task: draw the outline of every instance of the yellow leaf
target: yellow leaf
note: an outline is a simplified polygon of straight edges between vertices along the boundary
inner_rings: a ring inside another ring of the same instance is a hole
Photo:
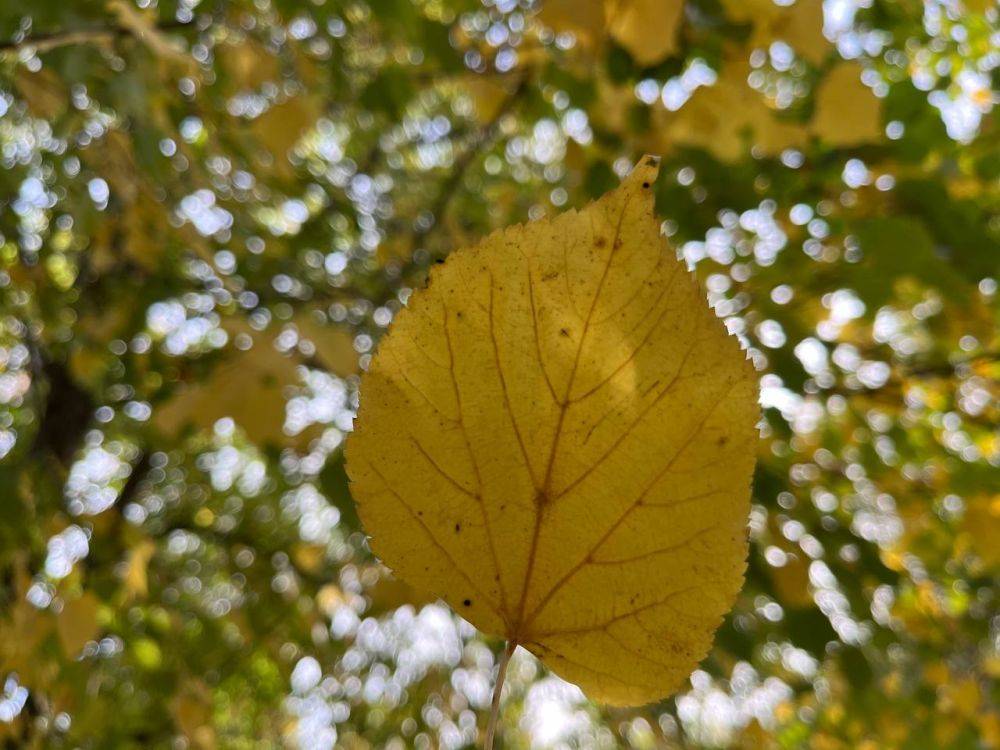
[[[769,42],[773,39],[780,39],[788,43],[799,56],[816,65],[821,64],[832,48],[830,41],[823,35],[823,24],[824,20],[822,0],[797,0],[796,3],[779,15],[770,32]]]
[[[148,565],[156,549],[155,543],[149,539],[144,539],[133,547],[130,553],[124,577],[124,587],[128,596],[143,598],[148,595]]]
[[[846,147],[881,139],[881,102],[860,79],[863,68],[857,63],[843,62],[836,65],[822,80],[816,93],[816,105],[811,127],[812,132],[833,147]]]
[[[22,66],[17,66],[14,78],[14,83],[18,92],[27,104],[30,114],[35,117],[48,120],[54,119],[65,113],[69,97],[59,76],[47,68],[43,68],[36,72],[31,72]]]
[[[346,599],[341,589],[337,586],[333,584],[326,584],[319,589],[316,596],[317,604],[320,610],[328,616],[332,616],[336,609],[345,603]]]
[[[291,557],[297,567],[309,573],[314,574],[318,573],[326,562],[326,550],[324,546],[315,544],[299,543],[294,545],[291,550]]]
[[[602,0],[545,0],[537,17],[541,22],[557,33],[572,32],[583,46],[592,46],[603,38],[605,27],[605,12]]]
[[[99,605],[98,599],[93,593],[88,591],[78,598],[67,602],[57,617],[56,626],[58,636],[64,652],[68,658],[75,658],[81,651],[88,641],[93,640],[99,632],[99,626],[97,617]]]
[[[822,63],[832,46],[822,33],[823,23],[822,0],[798,0],[791,5],[778,6],[771,0],[722,0],[729,18],[738,23],[753,23],[753,31],[750,41],[750,47],[765,48],[778,39],[790,45],[797,55],[816,65]]]
[[[609,0],[609,30],[611,35],[640,65],[647,66],[655,65],[677,51],[677,36],[682,21],[684,0]]]
[[[170,709],[177,727],[187,738],[194,740],[195,747],[208,748],[215,746],[214,732],[211,727],[212,713],[212,696],[209,687],[199,680],[188,680],[182,686],[179,693],[170,701]]]
[[[275,80],[279,76],[280,71],[277,59],[262,45],[250,37],[234,43],[219,44],[213,49],[220,68],[230,79],[234,90],[254,89],[269,81]]]
[[[1000,747],[1000,715],[994,712],[987,713],[983,712],[978,721],[984,746],[991,749]]]
[[[785,564],[780,567],[774,567],[768,566],[768,572],[780,600],[785,607],[796,608],[808,608],[815,605],[809,587],[808,563],[795,553],[789,555]]]
[[[946,664],[942,662],[935,662],[924,666],[925,682],[936,687],[943,685],[949,681],[950,674]]]
[[[285,388],[298,383],[295,360],[275,349],[271,337],[265,334],[255,334],[246,328],[234,326],[230,333],[239,342],[244,335],[251,346],[244,351],[234,347],[226,351],[226,359],[215,366],[207,377],[180,387],[174,395],[154,412],[153,424],[161,433],[176,438],[187,426],[209,430],[220,418],[229,417],[246,432],[251,441],[262,443],[285,444],[293,441],[283,430],[286,413]]]
[[[252,132],[266,151],[263,155],[271,162],[280,176],[287,176],[293,173],[286,155],[298,142],[305,132],[313,126],[321,113],[320,103],[317,97],[303,95],[290,98],[280,103],[274,104],[252,122]]]
[[[747,61],[730,56],[723,63],[717,82],[710,86],[699,88],[677,113],[670,113],[661,109],[653,110],[664,147],[680,144],[704,148],[723,161],[733,161],[745,156],[752,145],[767,155],[776,154],[787,148],[804,145],[808,137],[806,130],[800,125],[778,119],[766,103],[762,95],[748,86],[747,79],[750,69]]]
[[[49,612],[45,610],[40,610],[23,598],[22,593],[0,618],[0,663],[5,671],[17,671],[21,677],[22,681],[31,682],[44,670],[45,661],[39,657],[39,652],[52,630],[53,620]]]
[[[533,652],[556,672],[602,702],[623,705],[654,701],[674,692],[709,649],[712,636],[741,586],[747,548],[746,524],[758,411],[754,370],[706,303],[702,290],[661,237],[651,191],[659,160],[646,156],[621,187],[581,211],[506,229],[456,253],[432,271],[429,288],[415,293],[390,330],[362,381],[360,412],[346,451],[353,492],[374,550],[405,581],[442,598],[482,631],[503,636]]]
[[[295,324],[301,339],[310,343],[315,349],[314,357],[325,371],[344,378],[357,372],[358,353],[353,346],[354,338],[345,328],[330,322],[314,310],[312,313],[303,313],[295,318]]]
[[[966,512],[963,526],[966,533],[971,536],[974,549],[990,570],[1000,570],[1000,495],[992,497],[979,497],[970,501]]]
[[[772,734],[767,730],[763,728],[757,720],[753,720],[739,733],[738,742],[738,747],[755,750],[760,750],[764,748],[777,747]]]
[[[595,82],[597,98],[601,103],[601,107],[595,108],[593,115],[593,122],[601,128],[623,136],[629,132],[629,110],[635,100],[634,86],[615,83],[606,76],[598,75]]]
[[[722,0],[722,5],[729,19],[737,23],[770,22],[781,13],[781,8],[771,0]]]
[[[507,90],[496,81],[486,76],[478,75],[469,75],[464,80],[464,85],[472,101],[476,118],[481,124],[490,123],[496,118],[508,97]]]
[[[967,719],[971,719],[978,714],[981,700],[981,694],[979,684],[975,678],[965,678],[944,686],[938,692],[938,708],[944,712],[955,713]]]

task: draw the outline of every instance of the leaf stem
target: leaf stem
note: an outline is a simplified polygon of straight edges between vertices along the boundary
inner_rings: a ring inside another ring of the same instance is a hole
[[[511,657],[518,645],[516,641],[512,639],[507,642],[506,647],[499,663],[499,667],[494,689],[490,715],[487,727],[484,750],[493,750],[495,735],[500,713],[500,699],[508,665]]]

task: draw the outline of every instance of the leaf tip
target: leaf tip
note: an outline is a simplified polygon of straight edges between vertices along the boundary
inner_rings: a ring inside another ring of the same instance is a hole
[[[646,154],[638,161],[626,181],[641,184],[642,188],[647,189],[653,185],[658,175],[661,159],[659,156]]]

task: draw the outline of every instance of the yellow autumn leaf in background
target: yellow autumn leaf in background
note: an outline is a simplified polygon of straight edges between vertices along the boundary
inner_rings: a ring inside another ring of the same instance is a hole
[[[841,62],[834,66],[822,80],[815,94],[816,100],[815,111],[811,125],[812,132],[832,146],[847,147],[878,140],[882,136],[881,113],[881,102],[861,80],[863,68],[860,64],[852,62]]]
[[[683,18],[684,0],[577,0],[546,0],[541,6],[538,17],[543,24],[557,33],[572,33],[583,47],[590,49],[609,36],[618,44],[627,50],[636,62],[643,66],[652,66],[661,62],[679,49],[677,39]]]
[[[756,375],[734,339],[710,310],[695,279],[666,246],[653,210],[652,187],[659,161],[646,156],[621,187],[584,209],[492,234],[475,247],[459,250],[432,272],[429,287],[414,294],[382,343],[362,384],[356,431],[348,440],[347,463],[352,489],[374,550],[401,578],[444,599],[478,628],[525,647],[596,700],[619,705],[648,703],[673,693],[710,648],[713,633],[741,587],[747,549],[746,522],[758,416]]]
[[[776,112],[769,108],[763,96],[747,84],[747,78],[751,70],[749,62],[729,54],[724,60],[715,83],[698,89],[678,112],[670,112],[663,108],[654,109],[654,121],[657,125],[659,147],[666,151],[680,144],[705,149],[722,161],[736,161],[746,154],[751,145],[755,145],[762,153],[772,155],[791,147],[802,147],[808,140],[808,131],[799,124],[779,119]]]
[[[625,48],[640,65],[648,66],[657,64],[677,50],[677,37],[683,15],[684,0],[611,0],[606,4],[610,35]]]
[[[298,96],[294,96],[271,106],[251,123],[250,131],[264,149],[258,154],[262,160],[273,168],[277,176],[288,179],[293,173],[287,154],[314,124],[321,113],[319,97],[312,95],[304,94]]]
[[[254,441],[281,445],[290,439],[283,429],[286,417],[284,390],[299,383],[295,360],[277,350],[269,336],[254,332],[247,326],[235,326],[231,333],[239,343],[241,334],[246,337],[246,344],[229,351],[225,360],[211,372],[210,376],[184,385],[158,410],[154,418],[154,425],[163,435],[180,435],[187,426],[209,430],[220,418],[231,417]]]
[[[225,358],[207,377],[182,385],[156,412],[152,423],[165,436],[178,436],[188,428],[211,429],[219,419],[230,417],[254,441],[262,444],[306,446],[315,433],[315,425],[293,435],[285,431],[288,390],[303,386],[298,368],[301,364],[315,360],[331,373],[346,376],[355,372],[356,358],[351,337],[342,330],[323,322],[311,314],[302,314],[293,321],[292,330],[300,341],[307,343],[312,356],[304,360],[276,348],[274,337],[234,321],[227,321],[224,326],[236,345],[226,351]]]
[[[603,37],[605,30],[605,10],[601,0],[545,0],[539,11],[538,18],[556,33],[573,33],[581,44],[589,47],[594,45]]]
[[[134,546],[128,555],[128,561],[123,578],[124,587],[127,597],[144,598],[148,595],[148,565],[156,550],[156,544],[150,539],[143,539]]]
[[[214,730],[211,725],[212,719],[212,694],[210,688],[199,680],[188,679],[183,683],[179,692],[171,701],[170,709],[177,729],[190,739],[196,748],[206,748],[215,747]]]
[[[965,532],[971,537],[973,548],[988,569],[1000,572],[1000,494],[992,497],[987,496],[969,499],[963,525]]]
[[[93,592],[87,591],[77,598],[66,601],[57,617],[56,628],[59,640],[67,657],[75,658],[87,643],[95,638],[100,631],[98,620],[99,600]]]
[[[833,46],[823,33],[823,24],[824,20],[822,0],[798,0],[790,7],[784,7],[776,20],[766,29],[755,29],[755,39],[763,45],[777,39],[787,42],[792,47],[796,54],[817,66],[821,65]]]
[[[499,82],[489,77],[480,75],[470,75],[463,78],[463,85],[468,92],[473,104],[473,108],[477,121],[481,123],[491,123],[501,111],[507,98],[506,90]]]
[[[234,92],[246,89],[254,89],[269,81],[274,80],[280,75],[280,67],[276,58],[267,51],[266,47],[250,37],[234,43],[220,44],[215,48],[219,67],[232,81]]]
[[[797,55],[818,66],[822,63],[832,46],[823,34],[823,13],[822,0],[796,0],[793,4],[783,3],[779,5],[771,0],[722,0],[728,17],[735,22],[753,24],[753,29],[750,40],[751,46],[766,49],[775,39],[788,43]]]

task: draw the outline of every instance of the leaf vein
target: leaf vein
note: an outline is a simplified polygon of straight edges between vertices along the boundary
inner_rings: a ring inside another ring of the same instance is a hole
[[[495,329],[494,303],[495,285],[492,273],[490,273],[490,288],[488,324],[497,373],[501,387],[504,405],[511,422],[515,436],[521,452],[524,464],[533,485],[537,487],[537,482],[524,439],[517,421],[509,395],[509,391],[500,356],[498,340]]]
[[[567,398],[574,384],[577,370],[592,316],[615,255],[619,242],[621,229],[628,206],[628,196],[626,196],[622,208],[604,270],[597,287],[583,327],[564,397],[561,403],[541,492],[546,493],[549,488],[564,421],[569,406]],[[531,546],[521,593],[517,621],[518,629],[523,623],[525,605],[534,570],[543,515],[543,507],[536,505],[535,521]],[[568,285],[568,265],[566,271]]]
[[[435,470],[443,478],[460,492],[469,497],[479,501],[480,497],[477,492],[471,491],[444,470],[415,438],[411,436],[411,441],[418,451]]]
[[[673,309],[668,302],[642,339],[633,349],[629,356],[607,376],[586,392],[570,400],[570,403],[580,403],[607,384],[631,362],[635,359],[643,348],[650,340],[666,316]],[[636,327],[640,326],[656,309],[659,304],[668,293],[676,277],[676,273],[668,283],[661,296],[639,322]]]
[[[500,617],[505,623],[509,622],[509,618],[507,601],[501,568],[491,525],[483,496],[483,484],[481,474],[472,447],[464,421],[462,403],[455,367],[455,356],[448,321],[448,310],[444,307],[444,322],[443,327],[449,358],[449,364],[448,371],[458,410],[459,417],[458,421],[469,456],[477,482],[478,489],[477,496],[496,577],[497,577],[503,613]]]
[[[591,559],[588,563],[593,566],[608,566],[623,565],[648,559],[661,555],[688,549],[695,540],[703,537],[718,529],[722,524],[721,520],[703,529],[675,544],[669,545],[643,553],[621,558],[603,559],[599,560]]]
[[[471,588],[475,590],[487,605],[502,621],[506,620],[504,614],[500,612],[488,596],[473,580],[458,563],[446,547],[439,541],[430,528],[405,500],[392,486],[378,470],[373,463],[368,462],[368,466],[381,481],[388,491],[407,512],[425,533],[432,543],[444,556],[455,570],[464,578]]]
[[[669,472],[673,465],[700,433],[706,423],[721,403],[723,403],[736,382],[727,387],[727,392],[715,402],[698,425],[662,469],[646,487],[636,500],[632,502],[618,518],[592,547],[584,557],[557,581],[536,607],[528,622],[533,622],[550,602],[556,593],[561,589],[586,565],[591,562],[592,556],[621,525],[630,514],[640,506],[647,495],[665,475]]]

